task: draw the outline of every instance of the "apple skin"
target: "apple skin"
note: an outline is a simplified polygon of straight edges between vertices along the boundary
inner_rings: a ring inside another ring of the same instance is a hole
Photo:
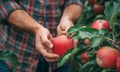
[[[53,46],[52,50],[54,54],[55,53],[59,55],[60,56],[61,56],[65,53],[70,49],[74,47],[74,43],[72,39],[71,41],[71,39],[66,37],[66,35],[61,35],[59,36],[58,36],[52,39]]]
[[[91,24],[91,28],[94,28],[98,30],[104,28],[108,30],[110,33],[111,29],[108,21],[106,20],[98,19],[100,20],[96,20]]]
[[[97,0],[88,0],[89,3],[92,4],[92,5],[97,3]]]
[[[95,14],[99,14],[104,12],[104,6],[99,4],[94,4],[93,6],[93,10]]]
[[[104,47],[101,47],[98,51],[96,55],[96,61],[99,66],[103,68],[115,68],[116,64],[117,55],[118,57],[120,53],[118,50],[117,50],[113,48],[106,46],[102,46]]]
[[[116,63],[116,68],[118,72],[120,72],[120,54],[117,58]]]
[[[80,57],[81,61],[83,64],[87,62],[90,58],[87,54],[89,53],[87,52],[83,52],[85,53],[82,53]]]

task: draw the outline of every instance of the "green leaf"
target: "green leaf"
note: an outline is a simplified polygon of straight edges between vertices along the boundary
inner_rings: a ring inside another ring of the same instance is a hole
[[[82,66],[79,70],[79,72],[88,72],[93,65],[96,65],[96,61],[94,59],[93,61],[89,61]]]
[[[60,59],[57,64],[57,66],[58,68],[62,66],[69,60],[70,60],[71,57],[72,59],[72,55],[73,56],[77,53],[78,53],[80,49],[76,48],[74,48],[69,50],[60,58]]]
[[[104,69],[100,72],[117,72],[117,70],[115,69]]]
[[[60,62],[57,63],[57,67],[60,67],[64,65],[69,59],[71,55],[72,54],[67,53],[69,54],[67,54],[62,58]]]
[[[98,30],[100,35],[103,35],[101,36],[108,34],[108,30],[106,29],[102,29]]]
[[[113,1],[111,2],[106,2],[105,4],[105,8],[104,13],[106,17],[107,20],[109,20],[110,24],[111,27],[114,28],[114,21],[116,17],[116,16],[120,14],[120,4],[117,2]]]
[[[94,21],[100,19],[105,19],[105,16],[101,14],[100,14],[96,16],[94,20]]]
[[[88,51],[88,56],[93,57],[95,56],[95,52],[98,51],[94,49],[90,51]]]
[[[81,28],[80,32],[79,33],[80,38],[84,39],[85,38],[89,38],[89,39],[93,37],[94,35],[98,34],[98,30],[92,28],[86,27],[85,28]]]
[[[116,13],[120,11],[120,7],[119,3],[113,1],[111,2],[106,2],[105,4],[105,8],[104,13],[106,17],[107,20],[110,20],[112,16],[116,15]]]
[[[73,39],[77,39],[81,38],[82,39],[86,38],[90,38],[95,35],[98,34],[98,30],[96,30],[96,29],[85,26],[80,26],[76,25],[74,26],[69,29],[68,28],[67,35],[67,36],[71,34],[72,34]]]
[[[12,64],[13,70],[14,72],[19,66],[20,68],[20,64],[17,57],[14,53],[7,50],[1,50],[0,53],[0,60],[5,60],[3,61],[10,62]]]
[[[79,35],[79,31],[77,31],[73,34],[72,38],[75,39],[79,39],[80,38]]]
[[[80,25],[76,24],[78,25],[75,25],[69,28],[67,32],[67,36],[68,36],[73,33],[79,30]]]
[[[91,47],[94,47],[92,48],[97,47],[101,44],[106,40],[104,36],[96,36],[94,37],[90,40],[91,44],[90,42]]]

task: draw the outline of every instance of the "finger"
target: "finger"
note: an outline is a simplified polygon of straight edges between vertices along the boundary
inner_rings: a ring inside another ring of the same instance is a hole
[[[66,35],[66,31],[61,31],[60,35]]]
[[[60,59],[52,59],[46,58],[44,59],[48,62],[56,62]]]
[[[36,38],[35,45],[36,46],[36,50],[40,53],[41,53],[41,48],[45,48],[44,47],[41,42],[41,39],[40,38]]]
[[[46,49],[39,49],[39,51],[47,62],[55,62],[59,60],[59,56],[57,55],[53,55],[52,51],[50,49],[46,51]],[[51,54],[51,55],[50,56],[50,54]]]
[[[65,25],[61,25],[60,28],[59,36],[60,35],[66,35],[66,26]]]
[[[61,34],[62,35],[66,35],[66,31],[62,31]]]
[[[68,24],[70,25],[66,25],[65,33],[66,32],[67,32],[69,28],[73,26],[73,24]]]
[[[65,31],[62,31],[57,33],[59,35],[57,36],[62,35],[66,35],[66,32]]]
[[[66,30],[66,26],[61,24],[60,27],[61,30],[64,31]]]
[[[59,57],[60,56],[51,52],[49,52],[45,49],[43,49],[42,48],[41,53],[45,58],[52,59],[58,59]]]
[[[44,57],[47,62],[55,62],[59,60],[59,58],[52,58]]]
[[[40,48],[38,47],[38,51],[43,55],[43,57],[50,59],[58,59],[59,57],[59,55],[52,53],[52,50],[48,49],[48,50],[45,48]],[[44,47],[42,45],[38,45],[41,47]]]
[[[66,33],[70,27],[67,27],[65,31]]]
[[[57,35],[61,35],[63,30],[61,29],[60,24],[57,28]]]
[[[47,52],[52,53],[54,52],[50,49],[46,48],[47,50]]]
[[[52,37],[48,37],[47,35],[43,35],[41,36],[42,44],[44,44],[46,48],[53,48],[53,45],[51,41],[49,40],[53,38]]]
[[[53,36],[51,34],[48,36],[49,40],[52,40],[53,38]]]

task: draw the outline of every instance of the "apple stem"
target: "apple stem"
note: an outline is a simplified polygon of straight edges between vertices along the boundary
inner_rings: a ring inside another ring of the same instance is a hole
[[[120,44],[120,41],[118,42],[117,43],[115,38],[112,39],[108,37],[104,37],[108,40],[110,40],[108,42],[112,44],[113,46],[114,47],[120,51],[120,45],[117,44]],[[111,43],[111,42],[112,42],[113,43]]]
[[[120,46],[114,44],[114,47],[120,51]]]
[[[115,43],[120,46],[120,41],[119,41],[117,42]]]
[[[111,41],[112,41],[114,40],[108,37],[104,37],[108,40]]]

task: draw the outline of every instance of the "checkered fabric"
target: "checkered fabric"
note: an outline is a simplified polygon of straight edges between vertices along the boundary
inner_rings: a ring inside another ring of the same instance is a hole
[[[58,24],[64,8],[71,4],[75,4],[82,5],[82,2],[79,0],[0,0],[0,50],[2,49],[6,49],[11,51],[17,55],[19,59],[21,66],[16,72],[35,72],[37,63],[38,61],[39,55],[35,48],[35,42],[34,35],[30,34],[26,32],[21,31],[14,27],[9,24],[7,20],[10,14],[14,11],[20,9],[24,10],[33,18],[40,24],[41,24],[45,27],[49,29],[52,34],[55,35],[56,33],[56,28]]]

